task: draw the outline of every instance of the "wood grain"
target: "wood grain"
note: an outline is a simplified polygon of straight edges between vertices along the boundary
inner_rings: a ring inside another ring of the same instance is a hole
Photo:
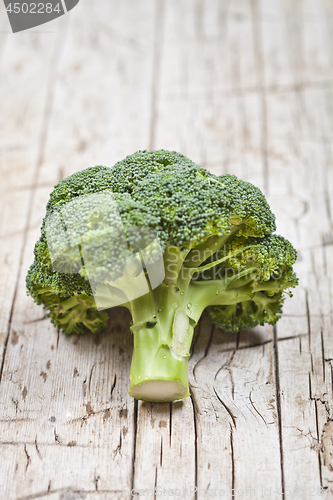
[[[1,7],[0,60],[1,133],[0,142],[0,203],[2,218],[0,229],[0,361],[0,497],[10,500],[50,499],[54,500],[130,498],[129,490],[144,498],[175,497],[198,499],[202,497],[295,499],[328,498],[333,492],[333,340],[333,51],[333,5],[329,0],[144,0],[102,1],[82,3],[53,25],[55,33],[8,34],[5,13]],[[160,148],[179,151],[217,174],[232,173],[261,187],[277,217],[278,231],[292,241],[300,254],[295,267],[301,281],[292,299],[286,299],[283,317],[275,327],[259,327],[233,336],[213,327],[206,313],[196,328],[189,365],[191,398],[171,404],[137,403],[127,395],[132,345],[127,311],[117,307],[112,313],[107,331],[98,337],[60,336],[38,306],[26,295],[24,281],[52,185],[74,172],[95,164],[111,165],[136,150]]]

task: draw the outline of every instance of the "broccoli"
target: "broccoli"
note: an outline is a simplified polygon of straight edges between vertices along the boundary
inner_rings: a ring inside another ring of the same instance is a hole
[[[216,176],[177,152],[161,151],[138,151],[111,167],[97,166],[76,173],[56,184],[48,202],[39,240],[34,247],[35,259],[27,274],[27,290],[37,304],[43,304],[53,324],[66,334],[102,331],[107,325],[110,310],[115,304],[125,306],[132,315],[131,331],[135,340],[130,375],[129,394],[138,399],[163,402],[185,398],[189,395],[188,378],[188,359],[194,329],[206,307],[215,325],[223,329],[234,332],[266,323],[274,325],[281,315],[284,298],[298,284],[292,266],[296,259],[296,251],[286,239],[275,234],[275,217],[261,191],[253,185],[228,174]]]

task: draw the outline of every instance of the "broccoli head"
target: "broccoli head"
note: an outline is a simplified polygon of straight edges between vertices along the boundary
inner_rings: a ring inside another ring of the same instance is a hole
[[[188,397],[188,358],[194,327],[207,307],[214,323],[221,328],[234,332],[264,323],[275,324],[281,315],[283,300],[289,289],[298,285],[292,266],[296,259],[296,251],[286,239],[275,234],[275,217],[261,191],[253,185],[228,174],[216,176],[177,152],[162,151],[140,151],[115,164],[113,168],[97,166],[75,173],[55,186],[48,202],[39,240],[34,247],[35,260],[28,272],[26,280],[28,293],[47,310],[53,324],[66,334],[90,332],[97,333],[106,327],[110,309],[116,305],[126,306],[132,316],[131,330],[135,339],[130,378],[130,393],[134,398],[152,401],[170,401]]]

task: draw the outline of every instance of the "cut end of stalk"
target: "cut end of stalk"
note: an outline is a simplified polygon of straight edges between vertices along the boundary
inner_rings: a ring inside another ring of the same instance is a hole
[[[170,402],[185,398],[189,396],[189,392],[188,387],[184,386],[180,381],[156,379],[157,380],[149,380],[138,384],[130,388],[129,395],[139,400],[151,402]]]

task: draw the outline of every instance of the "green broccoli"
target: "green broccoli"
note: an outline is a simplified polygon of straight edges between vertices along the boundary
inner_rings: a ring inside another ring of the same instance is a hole
[[[127,157],[112,168],[97,166],[76,173],[57,184],[50,196],[41,230],[41,236],[35,247],[35,260],[28,272],[26,280],[28,293],[47,310],[53,324],[68,334],[89,331],[96,333],[106,328],[110,307],[121,303],[132,315],[131,329],[134,341],[129,394],[135,398],[150,401],[172,401],[189,396],[188,377],[188,360],[194,327],[207,307],[214,323],[226,330],[235,332],[264,323],[275,324],[280,317],[284,296],[297,282],[292,266],[296,259],[296,252],[290,243],[281,236],[275,235],[275,217],[259,188],[228,173],[217,177],[177,152],[161,151],[140,151]],[[151,282],[150,265],[157,272],[162,261],[162,269],[155,284]]]

